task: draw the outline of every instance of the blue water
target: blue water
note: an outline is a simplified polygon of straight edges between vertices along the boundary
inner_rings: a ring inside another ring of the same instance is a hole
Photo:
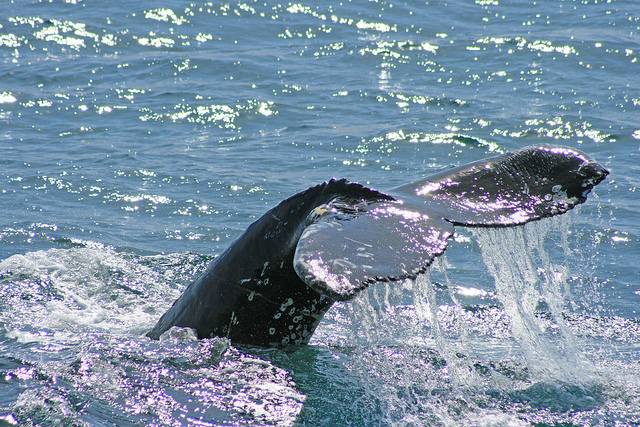
[[[212,2],[38,1],[2,1],[0,19],[0,423],[50,425],[289,425],[554,425],[628,425],[640,423],[640,267],[640,197],[640,2],[607,0],[512,2],[498,0],[400,1],[289,3],[261,2]],[[329,312],[309,346],[294,352],[234,347],[224,340],[193,341],[183,330],[158,343],[141,337],[191,280],[249,224],[286,196],[333,177],[343,177],[385,190],[455,165],[540,142],[579,147],[612,172],[581,208],[561,218],[510,231],[460,232],[428,281],[376,287],[352,303],[338,305]]]

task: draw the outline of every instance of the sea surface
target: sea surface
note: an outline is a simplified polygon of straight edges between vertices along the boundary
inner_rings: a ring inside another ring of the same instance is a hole
[[[633,0],[570,0],[324,1],[314,2],[3,0],[0,4],[0,425],[356,425],[541,425],[640,425],[640,2]],[[558,144],[581,149],[612,172],[582,206],[563,216],[512,229],[458,230],[445,256],[415,282],[374,285],[354,301],[333,306],[308,345],[295,351],[234,346],[224,339],[195,340],[188,331],[175,329],[156,343],[143,336],[183,289],[252,222],[285,197],[336,176],[383,190],[413,181],[441,170],[534,144]]]

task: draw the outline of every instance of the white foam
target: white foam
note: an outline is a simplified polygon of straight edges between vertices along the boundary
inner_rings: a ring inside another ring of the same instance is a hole
[[[12,304],[8,304],[0,314],[5,325],[14,335],[24,340],[33,339],[42,339],[42,334],[34,331],[54,331],[58,334],[68,332],[75,333],[97,331],[125,334],[141,334],[153,324],[161,313],[178,295],[179,291],[167,285],[160,274],[148,267],[134,261],[108,247],[92,245],[88,247],[65,249],[53,249],[12,256],[0,262],[0,271],[10,274]]]

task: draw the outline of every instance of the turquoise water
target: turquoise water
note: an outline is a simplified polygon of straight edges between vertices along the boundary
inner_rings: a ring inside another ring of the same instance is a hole
[[[639,224],[640,146],[640,4],[634,1],[475,1],[269,3],[69,1],[3,1],[0,10],[0,423],[51,425],[237,425],[307,424],[312,425],[583,425],[640,424]],[[255,219],[286,196],[333,177],[344,177],[384,190],[469,161],[541,142],[581,148],[612,172],[586,204],[568,215],[515,230],[460,231],[441,262],[416,283],[376,286],[351,303],[338,305],[329,312],[309,346],[295,352],[233,347],[224,340],[196,341],[180,330],[158,344],[141,337],[195,276]]]

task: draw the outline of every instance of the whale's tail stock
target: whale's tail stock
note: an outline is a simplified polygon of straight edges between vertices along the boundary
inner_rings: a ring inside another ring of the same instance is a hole
[[[586,200],[587,195],[609,172],[579,151],[564,147],[538,146],[483,160],[445,171],[385,193],[345,180],[332,180],[310,188],[283,201],[255,222],[190,285],[147,335],[155,339],[173,326],[194,327],[199,337],[225,336],[236,342],[259,345],[277,346],[306,343],[324,314],[335,301],[349,299],[376,281],[397,281],[416,277],[444,252],[456,226],[481,227],[498,227],[513,226],[564,213]]]
[[[564,213],[586,200],[587,194],[608,175],[608,171],[584,154],[574,149],[554,146],[533,146],[511,153],[479,161],[433,175],[423,180],[399,187],[389,192],[394,200],[367,200],[351,199],[348,204],[340,196],[323,208],[323,215],[317,215],[300,236],[294,259],[294,267],[299,276],[309,285],[337,300],[349,299],[369,284],[378,281],[393,281],[413,278],[428,267],[435,257],[443,253],[453,232],[453,225],[472,227],[498,227],[513,226]]]

